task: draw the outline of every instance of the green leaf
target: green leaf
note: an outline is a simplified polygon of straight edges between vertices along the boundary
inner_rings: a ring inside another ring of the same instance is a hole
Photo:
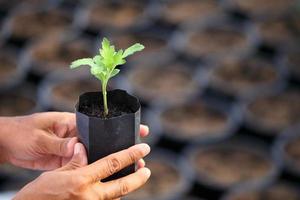
[[[95,63],[99,66],[102,66],[103,68],[103,62],[102,64],[101,56],[100,55],[96,55],[93,59],[94,63]]]
[[[91,73],[94,75],[101,74],[99,73],[104,73],[103,68],[99,66],[95,66],[97,67],[92,67],[91,69]]]
[[[136,52],[143,50],[145,47],[139,43],[137,43],[133,45],[125,50],[125,52],[124,52],[122,57],[125,58],[129,56],[130,55],[134,54]]]
[[[126,62],[123,58],[123,50],[120,50],[114,55],[113,60],[114,63],[113,68],[117,66],[117,65],[121,65],[126,63]]]
[[[72,62],[70,66],[71,69],[77,68],[84,65],[87,65],[91,67],[95,67],[96,65],[93,60],[92,58],[82,58],[84,59],[79,59],[77,60]]]
[[[120,71],[119,69],[114,69],[110,76],[110,78],[111,78],[117,75]]]
[[[102,63],[103,63],[105,67],[110,68],[114,65],[114,60],[115,50],[114,46],[111,46],[109,40],[106,38],[104,38],[102,42],[102,49],[99,50],[100,54],[100,55],[102,58]]]

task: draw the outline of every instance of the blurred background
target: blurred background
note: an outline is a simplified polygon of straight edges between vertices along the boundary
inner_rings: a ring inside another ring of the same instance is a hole
[[[300,124],[300,63],[300,2],[296,0],[117,0],[89,1],[85,0],[0,0],[0,116],[13,116],[45,111],[73,111],[79,95],[84,92],[101,90],[100,83],[88,73],[88,68],[74,71],[68,68],[71,61],[84,57],[90,57],[96,53],[104,36],[108,37],[117,48],[124,48],[134,43],[139,42],[145,45],[146,49],[130,58],[125,66],[121,66],[121,74],[110,82],[110,89],[118,88],[125,89],[140,98],[142,105],[142,122],[150,126],[151,136],[145,140],[152,146],[152,153],[147,159],[147,165],[152,171],[152,176],[147,186],[125,198],[131,200],[174,200],[178,199],[191,200],[195,199],[210,200],[300,200]],[[8,165],[0,166],[0,200],[5,199],[42,173],[21,169]]]

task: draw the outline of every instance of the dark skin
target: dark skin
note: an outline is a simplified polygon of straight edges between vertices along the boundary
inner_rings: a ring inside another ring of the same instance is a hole
[[[149,169],[145,168],[145,162],[141,159],[150,152],[150,147],[146,144],[142,144],[136,145],[126,150],[121,151],[99,160],[87,166],[87,158],[85,150],[82,144],[78,142],[76,128],[75,115],[71,113],[47,112],[49,113],[39,113],[27,116],[17,117],[0,117],[0,147],[1,153],[0,162],[7,162],[20,167],[41,170],[53,170],[44,173],[35,180],[27,185],[16,195],[15,199],[41,199],[45,200],[56,199],[104,199],[117,199],[135,190],[141,186],[147,181],[151,174]],[[139,167],[138,171],[126,177],[106,183],[100,183],[101,180],[129,165],[135,162],[138,162]],[[140,134],[143,137],[147,136],[149,131],[148,127],[141,125]]]

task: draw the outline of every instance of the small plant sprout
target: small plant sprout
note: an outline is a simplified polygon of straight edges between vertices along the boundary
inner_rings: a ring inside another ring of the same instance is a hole
[[[102,48],[99,49],[99,54],[92,58],[84,58],[76,60],[72,62],[70,68],[72,69],[80,67],[85,65],[90,66],[90,70],[91,74],[101,81],[102,87],[103,100],[104,108],[104,116],[107,116],[109,112],[107,102],[107,86],[109,79],[117,75],[121,71],[115,67],[125,64],[126,62],[125,58],[135,53],[144,49],[144,46],[138,43],[131,46],[124,51],[121,49],[116,51],[114,46],[110,44],[110,41],[105,37],[102,42]]]

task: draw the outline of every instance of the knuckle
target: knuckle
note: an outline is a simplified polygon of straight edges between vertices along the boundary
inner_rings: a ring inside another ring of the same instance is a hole
[[[129,159],[130,163],[133,163],[137,161],[137,157],[138,157],[136,153],[137,152],[132,151],[129,151],[128,154]]]
[[[107,160],[107,171],[109,175],[112,175],[117,172],[121,169],[121,164],[119,160],[117,158],[113,157],[108,159]]]
[[[65,148],[65,146],[63,142],[58,142],[58,146],[59,152],[64,152]]]
[[[82,167],[80,163],[76,161],[71,161],[69,164],[70,168],[72,169],[76,169]]]
[[[128,182],[126,182],[123,180],[119,180],[119,188],[120,186],[119,192],[120,196],[124,196],[129,193],[129,187],[127,183]]]

